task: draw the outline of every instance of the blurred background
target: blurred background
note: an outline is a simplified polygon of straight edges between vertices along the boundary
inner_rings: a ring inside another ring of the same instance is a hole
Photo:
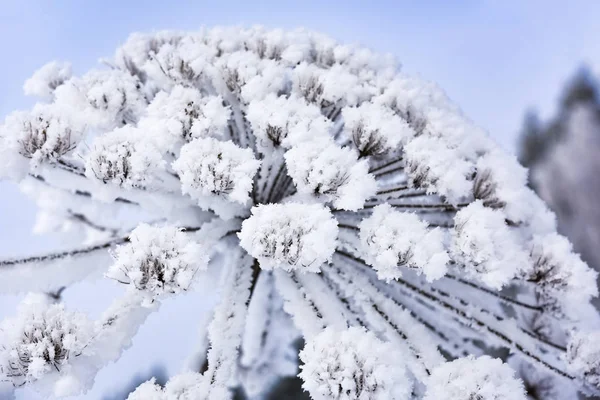
[[[393,53],[406,71],[437,82],[471,119],[486,129],[500,145],[517,156],[530,170],[530,184],[557,214],[560,231],[570,237],[576,249],[593,268],[600,269],[600,207],[595,207],[600,193],[600,72],[600,1],[510,0],[408,1],[279,1],[105,0],[2,0],[0,7],[0,46],[3,61],[0,65],[0,119],[13,110],[32,107],[33,100],[22,95],[22,83],[39,67],[51,60],[71,61],[78,75],[95,66],[99,58],[112,56],[115,49],[133,32],[165,29],[194,30],[202,26],[259,24],[274,28],[306,28],[322,32],[342,42],[358,43],[382,53]],[[182,359],[193,350],[196,333],[210,308],[210,293],[195,293],[172,299],[149,319],[121,360],[102,371],[93,390],[79,399],[125,399],[131,388],[153,375],[161,383],[180,369]],[[0,258],[40,252],[60,246],[60,237],[34,236],[36,206],[14,184],[0,181]],[[98,315],[116,294],[113,287],[96,282],[75,285],[64,292],[65,301],[93,316]],[[0,318],[13,315],[19,296],[0,296]],[[32,391],[18,390],[17,399],[39,399]]]

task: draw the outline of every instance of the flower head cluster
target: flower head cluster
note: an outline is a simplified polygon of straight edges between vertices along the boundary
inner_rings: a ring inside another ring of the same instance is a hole
[[[92,338],[92,325],[84,314],[66,311],[63,305],[51,304],[42,296],[31,295],[23,302],[16,317],[4,320],[0,326],[0,380],[9,380],[16,386],[35,381],[50,373],[56,372],[60,374],[69,364],[73,359],[82,354]]]
[[[525,400],[526,398],[522,382],[516,378],[513,370],[499,359],[494,359],[488,356],[475,357],[471,356],[445,363],[434,370],[431,375],[424,400],[470,400],[474,399],[487,400]]]
[[[412,383],[410,379],[406,376],[403,364],[393,346],[378,339],[374,333],[355,327],[340,332],[329,328],[310,340],[301,352],[300,357],[304,363],[300,376],[304,381],[304,389],[308,391],[314,400],[375,400],[394,399],[401,400],[410,398]]]
[[[115,262],[108,270],[107,276],[118,281],[130,284],[137,291],[147,294],[150,302],[166,295],[179,293],[188,289],[192,283],[198,271],[206,269],[208,259],[200,245],[194,241],[185,233],[174,227],[153,227],[142,223],[129,235],[129,243],[116,248],[114,256]]]
[[[252,209],[252,216],[243,222],[242,229],[239,234],[241,246],[257,259],[262,269],[281,268],[288,271],[294,270],[318,272],[323,263],[330,261],[336,245],[337,231],[337,224],[328,210],[320,205],[308,205],[297,203],[262,205]]]
[[[360,224],[360,239],[366,256],[365,260],[376,270],[380,279],[387,280],[394,279],[401,276],[401,267],[412,268],[424,273],[428,280],[438,279],[446,273],[449,257],[444,246],[444,239],[443,232],[439,229],[428,229],[427,224],[420,219],[416,214],[393,211],[391,206],[386,204],[375,207],[370,217],[364,219]]]

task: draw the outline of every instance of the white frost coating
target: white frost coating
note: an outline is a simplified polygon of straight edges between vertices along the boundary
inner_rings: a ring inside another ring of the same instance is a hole
[[[160,43],[148,53],[150,56],[143,65],[143,69],[154,82],[160,87],[167,90],[175,85],[194,86],[201,79],[205,77],[207,65],[213,62],[217,49],[211,46],[207,46],[202,40],[195,35],[186,35],[179,37],[174,37]]]
[[[260,205],[252,208],[252,216],[243,222],[242,229],[238,234],[241,246],[259,261],[261,268],[267,270],[278,268],[288,271],[296,270],[310,272],[319,272],[322,264],[330,261],[336,246],[338,229],[337,222],[333,217],[329,210],[318,204],[309,205],[298,203],[288,203],[286,204],[276,204]]]
[[[195,138],[211,136],[221,137],[224,133],[230,116],[230,109],[224,105],[221,96],[202,96],[198,90],[177,85],[169,92],[159,92],[154,98],[147,108],[147,116],[141,120],[139,126],[144,132],[149,133],[158,140],[165,140],[165,147],[171,147],[175,144],[188,142]]]
[[[583,262],[578,254],[574,253],[570,242],[564,236],[554,233],[535,237],[532,243],[532,249],[530,253],[532,268],[526,272],[527,279],[536,282],[541,293],[559,303],[564,313],[568,316],[576,315],[577,309],[590,301],[594,297],[598,295],[598,289],[596,283],[598,273],[590,268]]]
[[[499,359],[494,359],[485,355],[478,358],[471,356],[445,363],[434,369],[427,383],[427,392],[423,400],[527,400],[522,381],[516,378],[513,370]]]
[[[67,62],[52,61],[44,65],[38,70],[24,83],[23,90],[26,95],[35,96],[45,99],[51,98],[55,89],[71,78],[72,72],[71,64]]]
[[[156,382],[154,377],[138,386],[127,398],[127,400],[208,400],[205,393],[202,392],[203,378],[201,374],[189,372],[177,375],[171,378],[167,383],[163,390]]]
[[[514,223],[529,222],[533,213],[541,211],[532,209],[532,203],[525,198],[527,194],[527,170],[518,163],[515,156],[507,154],[500,150],[495,150],[478,158],[476,165],[477,173],[474,183],[474,197],[482,200],[484,205],[491,208],[502,209],[506,215],[507,219]]]
[[[143,383],[136,388],[134,392],[130,393],[126,400],[166,400],[166,396],[162,389],[156,382],[155,378],[151,378],[150,380]]]
[[[86,123],[92,126],[107,129],[129,123],[137,122],[139,114],[147,107],[147,100],[141,90],[141,85],[137,78],[124,71],[113,69],[115,70],[93,70],[80,78],[73,78],[57,88],[55,92],[56,103],[71,107],[75,113],[84,114]]]
[[[365,201],[377,192],[377,183],[372,175],[368,173],[369,168],[366,160],[357,160],[359,154],[348,148],[341,148],[330,140],[319,140],[315,139],[295,146],[286,152],[285,159],[288,171],[300,193],[313,195],[326,201],[332,201],[334,207],[341,209],[355,211],[363,207]]]
[[[140,129],[128,125],[114,130],[95,139],[90,152],[86,157],[86,177],[105,184],[109,183],[126,188],[141,187],[155,183],[158,174],[164,170],[165,162],[157,148],[146,138]]]
[[[458,212],[455,217],[455,226],[452,254],[454,259],[468,276],[479,280],[491,287],[498,290],[518,274],[528,269],[528,255],[519,242],[519,237],[513,233],[505,223],[503,212],[484,207],[481,201],[476,201]]]
[[[150,302],[170,294],[177,294],[187,290],[191,285],[197,272],[207,269],[208,259],[200,245],[192,240],[189,235],[172,226],[154,227],[146,224],[142,224],[133,230],[129,238],[129,243],[117,247],[114,253],[115,262],[108,270],[107,277],[129,284],[133,290],[141,291],[147,295],[146,301]]]
[[[474,170],[472,163],[460,157],[457,150],[449,147],[441,138],[425,136],[424,135],[415,138],[405,146],[405,162],[412,185],[419,187],[424,187],[431,193],[437,193],[443,196],[451,203],[455,203],[472,193],[472,184],[470,178]]]
[[[180,176],[183,194],[188,194],[197,201],[201,207],[211,208],[215,204],[222,203],[223,199],[239,203],[243,205],[250,200],[249,194],[252,190],[253,178],[260,165],[260,161],[256,160],[251,149],[242,149],[230,141],[222,142],[212,138],[196,139],[182,147],[179,158],[173,164],[173,168]]]
[[[600,387],[600,331],[582,332],[575,332],[571,337],[568,344],[565,358],[567,362],[567,367],[570,372],[586,384],[596,388]]]
[[[320,109],[313,104],[308,104],[304,98],[270,95],[261,100],[252,101],[248,106],[247,119],[251,124],[254,134],[264,147],[281,145],[285,148],[289,148],[305,140],[316,137],[327,137],[332,123],[322,115]]]
[[[62,304],[51,304],[45,295],[36,295],[30,294],[21,304],[16,317],[3,320],[0,326],[0,380],[7,380],[18,386],[40,380],[50,374],[55,375],[45,383],[54,386],[54,381],[59,384],[60,380],[70,375],[70,364],[79,356],[86,352],[86,348],[93,337],[93,331],[91,323],[84,314],[66,311]],[[74,393],[64,386],[49,388],[51,394],[58,390],[63,395]],[[79,388],[77,382],[71,382],[70,388]],[[77,380],[74,376],[68,380]]]
[[[394,113],[390,108],[369,102],[366,102],[357,107],[347,107],[342,110],[342,114],[344,121],[344,128],[348,135],[361,155],[382,155],[385,151],[397,147],[400,143],[405,144],[414,134],[413,129],[409,126],[407,122]]]
[[[362,248],[366,256],[366,262],[373,266],[380,279],[389,281],[402,276],[401,267],[413,268],[424,274],[429,282],[440,278],[446,273],[449,260],[444,244],[444,234],[439,228],[431,229],[415,214],[411,213],[394,211],[389,204],[383,204],[374,208],[371,216],[363,220],[359,225]]]
[[[308,341],[305,347],[300,353],[300,357],[304,364],[299,375],[304,381],[303,388],[309,392],[313,400],[401,400],[410,398],[413,384],[406,374],[402,359],[391,344],[378,339],[373,332],[367,331],[363,328],[352,327],[343,331],[338,331],[328,328]]]
[[[20,180],[25,176],[30,168],[36,168],[43,162],[53,162],[72,151],[79,141],[83,130],[81,121],[67,109],[59,105],[53,104],[36,104],[32,110],[26,112],[20,111],[14,112],[6,117],[4,124],[0,126],[0,178],[5,177]]]
[[[45,213],[45,228],[69,234],[84,246],[21,259],[0,260],[0,289],[13,292],[28,289],[51,291],[76,280],[99,276],[111,262],[107,249],[127,242],[126,233],[141,220],[183,228],[190,240],[197,240],[215,262],[204,283],[212,285],[223,264],[237,267],[218,294],[224,299],[210,328],[209,373],[191,378],[194,400],[228,398],[237,387],[250,397],[265,397],[279,378],[297,373],[295,341],[301,335],[309,342],[326,327],[340,329],[361,325],[402,352],[401,361],[414,385],[413,399],[424,397],[429,373],[443,362],[438,347],[454,357],[487,351],[472,344],[480,341],[512,351],[537,372],[527,376],[527,389],[549,398],[537,388],[552,382],[576,391],[584,386],[580,379],[564,379],[569,373],[562,348],[571,329],[591,328],[600,320],[589,311],[594,278],[561,240],[551,238],[557,230],[551,213],[525,184],[524,172],[510,156],[506,156],[433,85],[401,74],[395,61],[356,46],[346,46],[312,32],[231,28],[135,35],[106,63],[111,69],[65,80],[52,93],[52,78],[39,76],[40,91],[50,94],[52,117],[64,120],[78,136],[64,146],[51,144],[43,128],[24,142],[19,129],[0,128],[1,175],[17,179],[29,173],[35,199]],[[111,305],[95,325],[94,339],[81,356],[72,358],[61,372],[45,374],[32,385],[53,396],[89,389],[99,368],[121,357],[141,325],[169,293],[186,289],[189,267],[166,284],[163,272],[144,278],[142,269],[184,257],[172,248],[144,265],[144,260],[119,277],[131,289]],[[104,175],[82,176],[84,161],[104,139]],[[250,214],[250,207],[269,202],[282,203],[259,219]],[[259,261],[244,253],[233,234],[247,219],[240,236],[247,248],[264,258]],[[283,212],[290,203],[299,210],[312,203],[318,212]],[[498,288],[508,281],[512,289],[497,295],[479,280]],[[432,283],[426,281],[443,274],[447,266],[457,273]],[[413,211],[415,215],[397,214],[381,204],[387,200],[395,210]],[[235,175],[232,161],[252,166]],[[148,390],[162,399],[170,389],[154,390],[149,383]],[[192,352],[196,372],[205,359]],[[120,144],[113,131],[127,125]],[[205,335],[199,334],[200,348],[206,350]],[[475,206],[454,215],[474,199]],[[26,142],[35,150],[23,155]],[[181,180],[189,194],[181,194]],[[243,336],[242,357],[237,353]]]

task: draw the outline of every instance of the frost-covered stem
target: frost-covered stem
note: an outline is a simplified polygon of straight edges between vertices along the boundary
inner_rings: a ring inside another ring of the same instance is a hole
[[[295,274],[296,281],[302,286],[305,293],[305,297],[311,301],[320,311],[327,326],[332,326],[338,329],[344,329],[348,327],[348,324],[352,319],[351,315],[347,315],[347,311],[343,304],[331,289],[325,283],[319,274],[314,274],[306,273],[304,274]]]
[[[48,182],[47,179],[40,175],[29,174],[29,178],[30,177],[54,189],[77,196],[86,198],[90,200],[94,201],[92,194],[88,191],[76,189],[72,190],[67,189],[59,187]],[[122,197],[118,197],[114,199],[114,202],[132,205],[139,206],[139,203]]]
[[[272,183],[269,193],[267,197],[267,203],[275,202],[278,197],[282,195],[281,184],[284,176],[287,176],[285,163],[282,160],[278,171]]]
[[[114,301],[112,305],[106,310],[96,324],[96,334],[95,338],[91,344],[95,350],[92,357],[99,359],[95,362],[97,371],[104,365],[119,358],[124,350],[130,346],[132,339],[137,333],[140,327],[151,313],[158,310],[160,303],[154,303],[152,307],[142,306],[142,297],[138,292],[132,291],[128,291],[124,296]]]
[[[317,307],[311,299],[307,297],[303,289],[299,284],[293,273],[288,274],[280,270],[275,270],[274,272],[276,287],[284,299],[284,310],[292,316],[295,326],[302,332],[305,337],[309,338],[319,333],[326,325],[323,316]]]
[[[378,190],[376,194],[376,195],[380,195],[397,192],[400,191],[404,191],[409,189],[411,188],[407,185],[402,185],[400,186],[391,188],[387,188],[382,190]],[[424,191],[421,192],[425,193]]]
[[[259,275],[253,284],[256,292],[251,295],[248,307],[248,314],[245,323],[245,328],[242,340],[241,364],[245,366],[251,366],[258,358],[264,346],[272,316],[273,308],[274,281],[271,270]]]
[[[248,147],[254,148],[254,144],[248,133],[246,129],[246,123],[244,114],[241,108],[241,104],[234,94],[227,90],[225,97],[226,102],[230,105],[232,111],[233,117],[234,122],[238,132],[239,142],[238,144],[243,148]]]
[[[415,361],[415,365],[420,366],[419,377],[423,380],[430,374],[430,370],[444,361],[442,357],[436,349],[424,327],[418,324],[404,307],[382,293],[369,282],[368,278],[364,277],[359,274],[352,274],[335,266],[327,267],[342,281],[349,291],[356,293],[362,293],[362,296],[355,297],[368,321],[375,327],[379,326],[386,331],[389,339],[397,341],[400,347],[404,347]]]
[[[406,168],[404,166],[400,166],[392,169],[387,170],[378,172],[379,173],[372,174],[377,178],[379,178],[386,175],[400,171],[402,171]]]
[[[392,160],[369,170],[369,173],[374,173],[386,168],[389,166],[399,162],[403,161],[403,157],[401,155],[399,158],[395,159]],[[376,176],[378,175],[376,174],[375,174]]]
[[[430,303],[435,306],[458,317],[468,325],[474,325],[481,329],[485,330],[496,339],[503,343],[508,347],[516,350],[527,358],[537,363],[551,371],[565,378],[573,380],[573,376],[543,360],[540,356],[535,354],[516,340],[511,338],[501,331],[491,326],[479,318],[475,317],[472,312],[465,311],[447,302],[423,289],[416,286],[401,278],[397,278],[396,282]],[[336,253],[344,257],[354,261],[368,268],[368,265],[363,261],[345,252],[337,251]]]
[[[112,237],[118,233],[118,229],[109,228],[96,223],[90,220],[87,216],[82,213],[76,213],[71,210],[67,210],[72,219],[90,228],[100,232],[110,232]]]
[[[544,308],[538,305],[533,305],[508,297],[502,295],[492,290],[486,288],[473,282],[467,280],[450,274],[446,274],[445,278],[453,280],[465,285],[469,286],[475,289],[483,292],[489,295],[497,298],[501,301],[505,303],[510,305],[514,305],[528,309],[532,311],[541,312]]]
[[[238,356],[238,351],[245,322],[250,294],[252,258],[238,249],[232,255],[223,276],[221,300],[214,312],[214,317],[208,329],[208,334],[210,345],[207,356],[208,366],[205,376],[211,384],[209,388],[226,388],[233,375]],[[205,398],[210,398],[209,393]]]
[[[69,257],[82,256],[102,250],[104,250],[119,244],[125,243],[129,240],[126,236],[121,238],[113,239],[94,245],[66,251],[46,254],[32,257],[14,259],[0,260],[0,268],[4,268],[33,263],[48,262]]]
[[[400,204],[394,203],[389,203],[391,207],[400,208],[412,209],[425,210],[430,210],[450,212],[454,212],[469,205],[471,203],[459,203],[455,205],[444,203],[425,203],[421,204],[401,203]],[[369,204],[364,206],[365,209],[373,208],[379,204]]]

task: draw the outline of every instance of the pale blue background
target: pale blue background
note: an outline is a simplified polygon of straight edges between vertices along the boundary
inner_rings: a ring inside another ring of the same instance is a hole
[[[33,71],[46,62],[55,59],[72,61],[77,72],[81,73],[93,66],[98,58],[112,55],[115,48],[133,31],[149,31],[168,28],[194,29],[204,25],[249,25],[258,23],[271,27],[293,28],[301,26],[320,31],[345,42],[357,42],[379,51],[394,53],[407,70],[438,82],[472,119],[485,128],[506,149],[513,151],[524,109],[535,105],[545,116],[552,113],[562,83],[584,62],[594,69],[600,67],[600,2],[596,0],[563,2],[546,0],[482,1],[467,0],[459,1],[264,1],[70,0],[0,0],[0,117],[17,108],[29,107],[33,100],[22,96],[22,83]],[[88,399],[95,399],[126,382],[137,372],[147,372],[157,360],[166,364],[169,373],[176,372],[181,358],[193,344],[196,326],[193,316],[202,314],[195,301],[167,304],[162,313],[154,316],[142,330],[134,348],[118,363],[108,367]],[[0,257],[45,249],[55,245],[47,238],[30,237],[35,208],[11,183],[0,183]],[[83,309],[97,314],[113,294],[105,291],[97,298],[87,297],[92,285],[78,285],[67,293],[67,297]],[[0,318],[13,312],[16,298],[0,296]],[[30,392],[20,392],[19,399],[36,399]],[[174,350],[172,343],[181,343]]]

